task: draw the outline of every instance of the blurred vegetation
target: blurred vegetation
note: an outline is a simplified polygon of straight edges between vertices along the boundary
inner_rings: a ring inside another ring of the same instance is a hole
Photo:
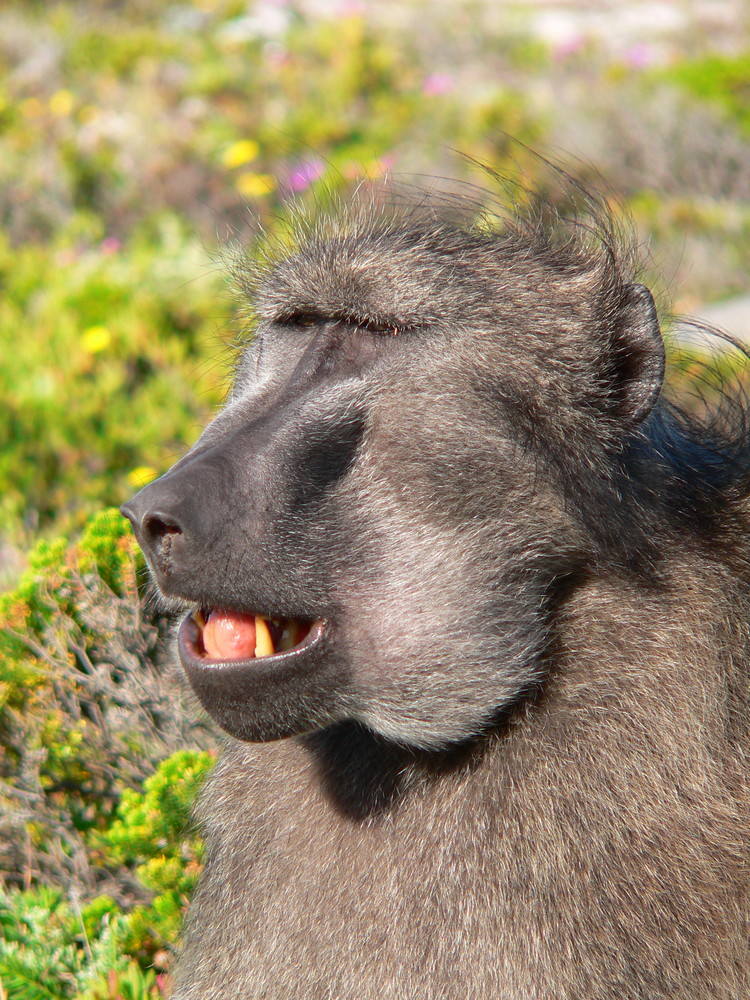
[[[648,248],[645,270],[666,271],[680,311],[746,288],[750,237],[750,42],[746,25],[737,25],[731,50],[713,51],[710,38],[690,31],[663,45],[610,50],[591,34],[553,45],[532,34],[519,6],[475,3],[329,3],[330,14],[311,14],[302,0],[200,0],[156,5],[145,0],[29,2],[3,4],[0,23],[0,393],[0,664],[0,997],[146,1000],[165,996],[182,913],[201,864],[201,840],[190,827],[190,806],[211,762],[213,735],[184,691],[168,652],[168,624],[141,608],[148,589],[133,538],[112,506],[167,467],[192,442],[224,394],[242,312],[229,293],[217,246],[247,244],[284,226],[292,206],[315,202],[392,172],[418,183],[424,174],[488,187],[479,162],[510,177],[544,184],[540,162],[508,136],[545,151],[557,148],[580,154],[567,167],[578,180],[602,187],[631,214]],[[674,372],[688,376],[701,351],[683,352]]]
[[[37,543],[17,587],[0,596],[0,877],[0,922],[6,943],[0,951],[0,980],[9,997],[54,997],[111,995],[111,977],[125,997],[127,983],[136,984],[144,996],[156,982],[153,967],[166,971],[184,905],[198,872],[201,847],[189,824],[190,804],[211,763],[210,735],[190,723],[196,706],[183,704],[179,677],[159,651],[161,626],[142,618],[138,597],[139,552],[118,511],[107,509],[93,517],[75,545],[62,538]]]
[[[66,233],[57,233],[54,243],[12,245],[7,238],[0,245],[0,278],[5,292],[0,305],[0,334],[9,348],[0,364],[0,389],[5,403],[0,413],[0,435],[4,443],[0,456],[0,529],[12,530],[14,524],[69,527],[108,498],[121,499],[141,481],[166,468],[197,433],[209,407],[220,399],[223,370],[214,360],[221,350],[214,319],[220,297],[217,280],[195,247],[186,250],[186,228],[166,217],[151,234],[135,236],[124,246],[102,247],[101,239],[88,246],[72,243]],[[154,470],[142,468],[145,456]]]
[[[715,104],[725,113],[728,119],[739,124],[744,132],[750,132],[750,52],[744,51],[735,55],[714,53],[686,62],[679,62],[660,73],[665,80],[671,80],[697,99]]]

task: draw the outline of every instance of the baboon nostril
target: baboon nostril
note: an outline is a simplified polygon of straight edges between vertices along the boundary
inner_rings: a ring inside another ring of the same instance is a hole
[[[182,527],[175,517],[160,512],[145,514],[142,524],[142,530],[145,540],[156,549],[163,549],[175,535],[181,535],[183,531]]]
[[[131,521],[138,542],[156,574],[165,581],[183,570],[197,542],[199,549],[201,542],[200,518],[196,513],[191,492],[188,488],[173,489],[171,483],[159,480],[149,485],[121,507],[121,513]]]

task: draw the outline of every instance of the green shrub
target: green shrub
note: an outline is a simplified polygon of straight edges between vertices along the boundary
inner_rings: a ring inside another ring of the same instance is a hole
[[[139,485],[164,469],[192,442],[211,409],[222,397],[225,372],[214,362],[222,347],[216,332],[223,282],[217,273],[207,273],[205,253],[186,243],[181,228],[164,224],[153,245],[135,241],[128,250],[104,251],[98,246],[83,250],[63,246],[14,248],[0,237],[0,280],[5,288],[0,308],[0,343],[10,345],[0,359],[0,389],[5,403],[0,413],[0,529],[10,533],[20,520],[66,529],[80,525],[81,515],[114,500],[121,503]],[[143,468],[146,455],[150,468]]]
[[[132,954],[153,954],[154,948],[167,947],[177,939],[185,906],[196,883],[202,856],[201,844],[189,836],[191,811],[198,791],[214,760],[208,752],[179,751],[163,762],[154,774],[144,782],[143,791],[125,790],[117,810],[117,818],[102,835],[101,840],[111,860],[134,870],[141,883],[154,894],[148,905],[135,907],[128,919],[127,951]]]
[[[674,83],[698,99],[715,104],[746,131],[750,132],[750,51],[737,54],[712,53],[696,58],[682,59],[658,75]]]
[[[91,1000],[141,1000],[160,997],[169,980],[153,968],[169,968],[172,947],[177,941],[184,909],[200,868],[201,843],[190,827],[190,808],[213,760],[209,753],[182,750],[166,760],[144,784],[143,792],[129,791],[118,805],[116,822],[90,848],[93,854],[105,848],[98,861],[122,877],[131,873],[150,897],[147,902],[118,904],[112,897],[100,894],[84,905],[76,891],[65,899],[62,890],[42,885],[34,889],[0,892],[0,931],[4,945],[0,951],[0,983],[8,996],[18,1000],[62,1000],[67,997]]]
[[[141,558],[126,521],[113,509],[92,517],[78,540],[41,541],[30,554],[27,568],[15,590],[0,596],[0,739],[5,749],[0,765],[0,862],[8,887],[0,900],[0,921],[6,945],[0,950],[0,981],[13,997],[73,997],[85,986],[92,997],[156,996],[153,966],[164,971],[179,932],[180,918],[200,865],[200,843],[189,827],[190,807],[213,758],[200,747],[213,744],[211,732],[194,721],[195,707],[186,705],[178,673],[163,651],[161,628],[142,617],[138,588]]]

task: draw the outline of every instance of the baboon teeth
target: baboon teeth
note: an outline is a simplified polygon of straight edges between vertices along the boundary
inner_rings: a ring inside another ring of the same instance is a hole
[[[215,609],[207,613],[199,609],[193,613],[193,620],[199,629],[198,652],[207,659],[225,661],[270,657],[278,653],[288,652],[300,643],[309,633],[311,626],[295,620],[273,619],[261,615]]]
[[[255,632],[256,638],[254,652],[255,657],[258,658],[273,655],[275,651],[273,642],[266,619],[260,616],[255,616]]]

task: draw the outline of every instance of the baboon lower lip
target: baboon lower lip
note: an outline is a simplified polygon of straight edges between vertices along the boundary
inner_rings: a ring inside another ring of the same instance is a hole
[[[216,669],[228,664],[235,668],[245,666],[251,669],[260,668],[261,664],[280,665],[298,657],[321,637],[326,623],[322,619],[313,622],[294,619],[269,618],[263,615],[234,615],[237,620],[241,618],[249,623],[246,627],[253,630],[252,644],[253,648],[250,655],[241,655],[245,651],[240,640],[238,647],[238,655],[230,655],[227,644],[206,638],[207,625],[218,616],[231,614],[216,611],[206,612],[200,609],[187,615],[180,625],[178,637],[178,647],[181,660],[185,669]]]
[[[253,742],[274,740],[310,732],[340,719],[346,707],[350,682],[346,667],[334,640],[334,628],[324,619],[308,622],[305,636],[292,648],[269,655],[218,659],[204,655],[201,626],[191,613],[182,621],[178,635],[179,658],[192,688],[209,715],[232,737]]]

